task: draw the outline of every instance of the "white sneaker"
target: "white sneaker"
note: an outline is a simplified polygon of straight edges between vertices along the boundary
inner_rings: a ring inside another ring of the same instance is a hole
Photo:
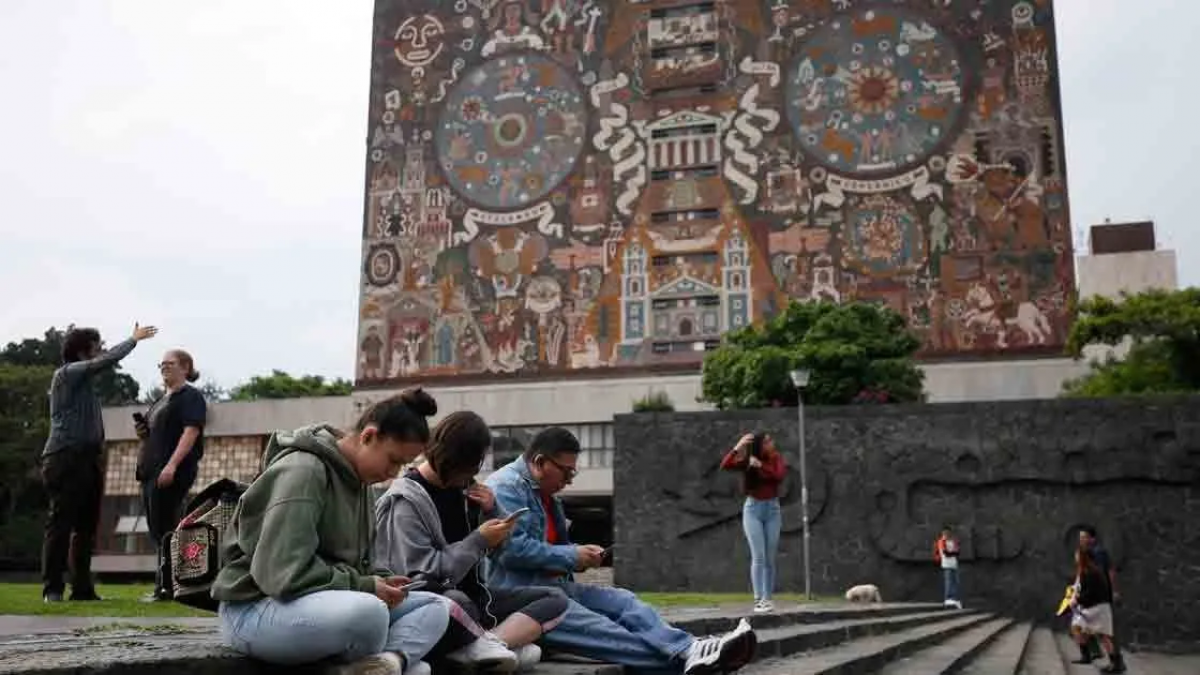
[[[490,632],[485,634],[470,644],[447,655],[447,659],[457,664],[464,665],[471,665],[489,669],[495,672],[512,672],[516,670],[519,664],[518,657],[499,639]]]
[[[753,659],[757,644],[757,637],[747,620],[742,618],[734,630],[721,636],[713,636],[702,638],[696,638],[686,653],[684,673],[688,675],[704,675],[712,673],[728,673],[738,670]]]
[[[394,653],[386,652],[371,655],[350,663],[340,664],[333,669],[334,675],[401,675],[402,659]]]
[[[517,650],[519,665],[519,670],[531,670],[540,662],[542,655],[542,651],[540,647],[535,644],[527,644]]]
[[[754,610],[755,613],[767,613],[772,612],[774,608],[773,603],[769,600],[761,600],[755,603]]]
[[[404,671],[403,675],[432,675],[432,669],[430,665],[424,661],[417,661]]]

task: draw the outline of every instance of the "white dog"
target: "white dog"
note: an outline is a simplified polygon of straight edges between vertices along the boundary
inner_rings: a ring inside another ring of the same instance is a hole
[[[853,587],[846,591],[845,595],[845,599],[850,602],[861,603],[873,602],[874,603],[883,603],[882,598],[879,590],[877,586],[872,584],[862,584]]]

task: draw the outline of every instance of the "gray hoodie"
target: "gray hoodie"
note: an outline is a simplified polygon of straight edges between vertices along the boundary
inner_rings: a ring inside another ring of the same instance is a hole
[[[450,543],[446,541],[437,509],[425,488],[415,481],[402,476],[394,480],[388,490],[375,504],[375,525],[376,529],[373,553],[374,564],[393,570],[398,574],[410,576],[420,573],[439,583],[449,587],[457,586],[488,555],[487,543],[476,529],[460,542]],[[496,511],[486,515],[490,517],[504,517],[497,503]],[[481,586],[486,575],[480,575]]]

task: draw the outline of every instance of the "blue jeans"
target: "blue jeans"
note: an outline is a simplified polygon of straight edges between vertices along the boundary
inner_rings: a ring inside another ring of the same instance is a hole
[[[763,500],[747,497],[743,510],[743,527],[751,552],[751,581],[755,600],[770,600],[773,594],[776,578],[776,559],[781,528],[781,509],[778,499]]]
[[[666,623],[655,610],[624,589],[564,582],[558,585],[570,599],[566,613],[557,627],[543,635],[540,642],[550,649],[626,666],[633,669],[679,671],[683,668],[680,659],[695,639],[692,635]]]
[[[219,610],[222,637],[231,648],[243,654],[268,662],[283,665],[300,665],[330,658],[351,661],[385,651],[402,655],[406,667],[422,659],[446,632],[449,619],[448,601],[433,593],[413,592],[401,604],[390,610],[374,595],[357,591],[320,591],[285,602],[268,597],[255,601],[239,603],[221,602]]]
[[[943,576],[944,600],[958,600],[959,584],[959,569],[950,569],[942,568]]]

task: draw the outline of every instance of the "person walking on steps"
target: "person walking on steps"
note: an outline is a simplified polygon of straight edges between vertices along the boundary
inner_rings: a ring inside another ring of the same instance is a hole
[[[50,432],[42,453],[40,472],[49,497],[49,509],[42,549],[43,600],[50,603],[62,601],[69,562],[73,601],[99,601],[91,574],[91,561],[103,492],[103,456],[105,433],[101,410],[102,403],[95,388],[95,380],[100,374],[114,367],[141,342],[157,334],[156,327],[135,325],[132,336],[105,352],[101,352],[101,336],[95,328],[70,328],[65,335],[62,350],[63,365],[54,372],[50,386]]]
[[[742,518],[744,531],[751,553],[751,581],[754,597],[754,611],[759,614],[773,611],[772,597],[776,578],[776,560],[781,528],[780,486],[786,474],[786,465],[771,436],[764,434],[746,434],[724,457],[720,466],[722,470],[742,472],[742,490],[745,496]]]
[[[1090,661],[1101,658],[1108,651],[1110,659],[1107,672],[1125,672],[1125,667],[1115,629],[1115,608],[1121,597],[1118,591],[1116,570],[1107,551],[1100,543],[1096,529],[1091,526],[1083,526],[1079,532],[1079,548],[1086,551],[1090,559],[1098,569],[1108,585],[1110,621],[1107,650],[1104,649],[1101,636],[1091,633],[1080,652]]]
[[[1072,662],[1076,664],[1090,664],[1096,659],[1089,646],[1091,639],[1098,639],[1109,658],[1109,663],[1100,671],[1106,673],[1124,673],[1127,669],[1113,639],[1112,588],[1105,572],[1093,557],[1092,550],[1081,545],[1076,552],[1076,585],[1077,591],[1071,601],[1072,609],[1071,634],[1079,647],[1081,656]]]
[[[944,606],[961,609],[962,605],[959,594],[959,560],[960,546],[949,525],[945,525],[942,530],[941,534],[934,547],[934,559],[941,567],[943,582]]]

